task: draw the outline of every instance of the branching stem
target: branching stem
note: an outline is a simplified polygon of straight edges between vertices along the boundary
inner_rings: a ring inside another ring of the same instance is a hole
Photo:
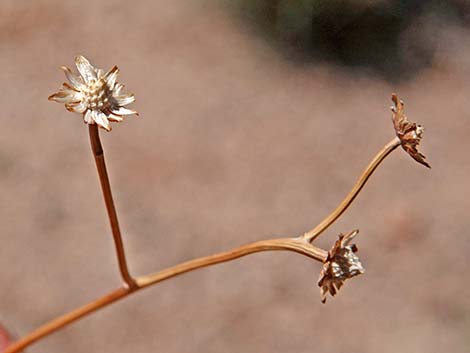
[[[3,353],[17,353],[39,340],[84,317],[140,290],[176,276],[205,267],[229,261],[258,252],[280,250],[296,252],[321,262],[325,261],[328,255],[327,251],[314,246],[310,243],[315,239],[325,230],[343,213],[356,197],[372,174],[384,159],[402,143],[397,137],[391,140],[374,158],[357,181],[352,190],[334,211],[312,230],[299,237],[272,239],[254,242],[231,250],[184,262],[152,274],[141,276],[134,279],[130,275],[127,267],[123,245],[106,169],[103,152],[99,138],[98,130],[96,125],[90,125],[89,130],[91,143],[97,167],[114,238],[119,265],[122,277],[125,282],[123,286],[94,301],[61,316],[43,325],[9,346]]]
[[[160,271],[156,273],[136,278],[135,287],[129,287],[125,286],[117,289],[104,296],[59,317],[40,327],[9,346],[3,353],[17,353],[39,340],[84,317],[96,311],[130,295],[141,289],[154,285],[160,282],[190,271],[232,260],[251,254],[264,251],[283,250],[296,252],[321,262],[325,260],[327,256],[327,252],[310,244],[301,237],[289,238],[273,239],[254,242],[228,251],[188,261]]]

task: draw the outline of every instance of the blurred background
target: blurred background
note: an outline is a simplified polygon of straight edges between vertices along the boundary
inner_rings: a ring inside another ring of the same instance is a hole
[[[290,0],[98,1],[0,1],[0,81],[1,85],[0,178],[0,322],[15,338],[27,333],[52,318],[103,295],[120,284],[109,227],[85,126],[80,116],[46,100],[64,80],[60,65],[72,67],[74,55],[82,54],[103,70],[119,64],[121,81],[136,95],[140,118],[131,117],[101,135],[132,274],[142,274],[259,239],[300,234],[312,228],[340,202],[374,154],[394,136],[389,110],[391,92],[397,92],[406,102],[407,115],[427,128],[421,149],[434,169],[428,171],[399,149],[384,162],[347,213],[319,239],[318,244],[328,249],[339,233],[360,228],[357,244],[367,273],[347,283],[337,296],[322,306],[317,285],[320,264],[292,253],[263,253],[182,276],[139,293],[73,325],[31,347],[26,352],[246,352],[383,352],[467,352],[470,346],[469,219],[470,78],[470,1],[338,1]]]

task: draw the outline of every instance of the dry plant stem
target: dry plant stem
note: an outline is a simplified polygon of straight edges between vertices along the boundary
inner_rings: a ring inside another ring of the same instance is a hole
[[[301,237],[289,238],[274,239],[259,241],[242,246],[229,251],[219,253],[212,255],[191,260],[160,271],[156,273],[136,278],[136,284],[133,288],[125,286],[117,289],[106,295],[98,299],[59,317],[40,327],[9,346],[3,353],[14,353],[19,352],[33,343],[86,316],[132,294],[139,290],[153,285],[184,273],[205,267],[233,260],[254,253],[266,251],[283,250],[296,252],[321,262],[325,261],[327,254],[325,250],[315,247]]]
[[[147,287],[169,278],[200,268],[236,259],[256,252],[280,250],[291,251],[296,252],[316,260],[322,262],[326,259],[328,254],[325,250],[315,247],[300,237],[296,238],[285,238],[265,240],[259,241],[242,246],[232,250],[184,262],[162,271],[152,274],[138,277],[136,280],[139,289]]]
[[[232,260],[251,254],[264,251],[284,250],[296,252],[324,263],[328,255],[327,251],[314,246],[310,243],[333,223],[349,206],[361,190],[369,178],[383,160],[402,143],[397,137],[391,140],[374,158],[360,177],[351,191],[336,209],[312,230],[297,238],[284,238],[259,241],[252,243],[227,251],[181,263],[155,273],[138,277],[134,280],[130,275],[127,268],[124,250],[116,214],[113,202],[102,149],[96,125],[90,125],[89,130],[92,147],[96,162],[116,246],[120,269],[125,285],[98,299],[59,317],[42,326],[9,346],[3,353],[12,353],[19,352],[33,343],[90,314],[132,294],[142,289],[187,272]]]
[[[89,129],[90,141],[97,168],[101,185],[104,198],[109,219],[114,240],[119,267],[122,278],[126,285],[130,288],[134,288],[136,285],[135,281],[130,274],[128,268],[126,260],[124,247],[119,226],[116,210],[114,204],[109,180],[105,163],[104,154],[99,135],[98,126],[95,124],[90,124]]]
[[[20,339],[9,346],[6,349],[3,353],[21,352],[25,348],[37,341],[57,331],[71,323],[116,301],[131,293],[130,287],[122,287],[92,302],[54,319],[25,336]]]
[[[314,240],[336,220],[349,206],[357,196],[372,174],[384,159],[394,150],[398,147],[401,143],[398,137],[396,137],[385,145],[379,153],[377,154],[364,171],[350,192],[337,208],[313,229],[303,235],[304,239],[310,242]]]

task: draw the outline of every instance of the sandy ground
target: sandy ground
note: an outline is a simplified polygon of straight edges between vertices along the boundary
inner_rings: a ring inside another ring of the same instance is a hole
[[[434,168],[428,171],[397,149],[378,171],[348,212],[318,242],[328,248],[338,233],[360,228],[357,244],[367,274],[347,283],[338,296],[322,306],[316,284],[320,265],[292,253],[264,253],[183,276],[147,290],[75,324],[29,348],[27,352],[206,352],[296,352],[362,352],[367,353],[468,352],[470,337],[469,229],[470,115],[467,98],[470,93],[470,45],[468,33],[457,28],[440,34],[441,41],[433,66],[398,86],[367,75],[325,66],[300,67],[288,62],[214,1],[45,1],[25,2],[2,0],[0,7],[1,122],[0,149],[0,322],[19,337],[59,314],[98,297],[119,285],[113,247],[85,126],[79,116],[66,112],[63,106],[46,101],[64,80],[59,65],[72,66],[74,55],[81,53],[105,70],[117,63],[121,69],[120,79],[136,96],[141,118],[129,118],[102,137],[132,273],[143,274],[186,260],[263,238],[300,234],[314,226],[343,198],[371,157],[394,136],[389,111],[391,92],[396,91],[406,100],[408,116],[427,127],[422,149]]]

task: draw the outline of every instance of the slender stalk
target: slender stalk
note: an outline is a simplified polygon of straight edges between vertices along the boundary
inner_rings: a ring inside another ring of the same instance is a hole
[[[233,260],[256,252],[280,250],[291,251],[296,252],[321,262],[325,260],[327,256],[327,252],[310,244],[300,237],[296,238],[285,238],[265,240],[259,241],[245,245],[229,251],[223,252],[182,263],[156,273],[139,277],[136,280],[139,289],[152,285],[172,277],[200,268]]]
[[[113,200],[111,189],[106,167],[103,149],[101,143],[99,135],[98,127],[95,123],[88,126],[91,146],[97,168],[108,215],[114,240],[117,257],[121,276],[125,284],[130,288],[134,288],[136,285],[135,281],[132,277],[129,272],[127,263],[117,215]]]
[[[3,353],[17,353],[39,340],[82,318],[134,293],[142,289],[187,272],[196,270],[205,267],[229,261],[258,252],[280,250],[291,251],[296,252],[321,262],[325,260],[327,256],[327,252],[310,244],[301,237],[291,238],[272,239],[254,242],[228,251],[188,261],[146,276],[137,277],[135,283],[134,287],[125,286],[117,289],[83,306],[61,316],[47,323],[10,345]]]
[[[303,235],[304,239],[310,242],[314,240],[336,220],[349,206],[357,196],[372,174],[386,157],[401,144],[400,139],[397,136],[385,145],[373,159],[359,178],[351,191],[332,213],[331,213],[313,229]]]
[[[25,348],[37,341],[84,317],[126,296],[132,292],[129,287],[121,287],[98,299],[72,311],[54,319],[33,331],[29,334],[23,337],[6,348],[3,353],[21,352]]]

